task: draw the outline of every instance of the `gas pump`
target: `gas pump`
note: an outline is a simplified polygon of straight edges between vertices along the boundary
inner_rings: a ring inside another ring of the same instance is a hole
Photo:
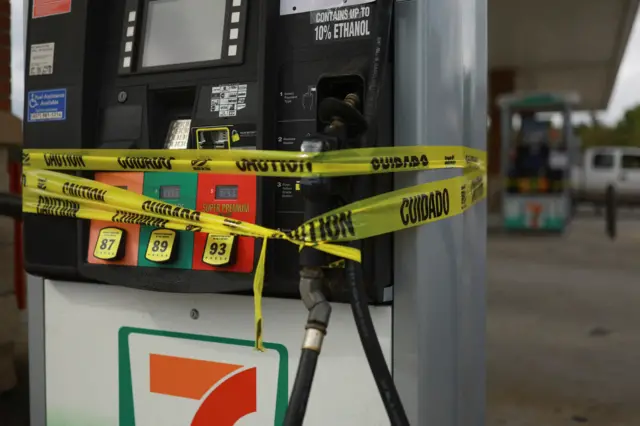
[[[28,273],[32,423],[46,425],[234,425],[414,424],[482,424],[483,372],[484,207],[474,206],[461,215],[427,226],[354,242],[363,254],[360,265],[279,240],[263,240],[226,233],[177,231],[165,228],[158,218],[117,210],[112,223],[36,215],[25,216],[25,262]],[[45,73],[26,76],[25,145],[26,149],[119,150],[119,172],[70,172],[174,205],[172,216],[181,221],[186,208],[292,233],[306,220],[331,209],[400,188],[455,176],[455,169],[399,176],[384,174],[349,177],[269,178],[216,172],[215,161],[192,160],[193,173],[176,173],[172,155],[151,160],[135,150],[192,150],[202,153],[214,150],[323,152],[350,148],[419,145],[460,145],[481,150],[485,149],[486,87],[486,2],[474,0],[473,14],[441,1],[435,10],[418,1],[398,2],[393,15],[393,1],[356,0],[346,3],[334,0],[129,0],[70,2],[68,7],[45,7],[31,0],[27,45],[39,46],[37,60],[52,62]],[[252,292],[263,245],[267,259],[262,308],[266,328],[264,352],[254,351]],[[440,35],[458,32],[464,44],[423,31],[426,24]],[[50,154],[47,162],[83,162],[83,158]],[[304,318],[308,318],[302,352],[299,346]],[[471,55],[460,47],[471,42],[477,47]],[[416,51],[429,60],[416,61]],[[265,166],[248,162],[244,168]]]
[[[502,111],[502,170],[505,181],[503,192],[503,226],[508,230],[563,232],[570,222],[572,211],[570,180],[571,165],[579,153],[577,141],[573,133],[571,118],[572,109],[579,103],[579,97],[572,93],[534,94],[513,94],[502,96],[498,101]],[[543,115],[558,114],[562,116],[562,127],[556,132],[549,118],[540,118]],[[519,121],[519,130],[513,130],[515,121]]]

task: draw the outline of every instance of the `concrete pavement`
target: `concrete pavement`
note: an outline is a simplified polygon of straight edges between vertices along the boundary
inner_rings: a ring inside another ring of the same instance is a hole
[[[488,348],[488,426],[552,426],[583,424],[606,426],[640,426],[640,216],[625,213],[619,225],[619,239],[613,243],[604,237],[604,220],[588,213],[579,218],[565,237],[517,237],[495,236],[489,243],[487,344]]]

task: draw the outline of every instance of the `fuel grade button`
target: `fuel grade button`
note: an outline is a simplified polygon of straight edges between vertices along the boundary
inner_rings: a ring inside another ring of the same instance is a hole
[[[121,260],[124,256],[125,252],[126,232],[124,229],[113,227],[108,227],[100,229],[93,254],[95,258],[106,261],[114,261]]]
[[[203,263],[216,267],[232,266],[235,262],[237,245],[237,237],[232,235],[215,235],[209,234],[206,241],[202,258]]]
[[[175,230],[159,228],[152,231],[150,237],[148,246],[144,257],[149,261],[157,263],[169,263],[173,261],[177,252],[178,235]]]

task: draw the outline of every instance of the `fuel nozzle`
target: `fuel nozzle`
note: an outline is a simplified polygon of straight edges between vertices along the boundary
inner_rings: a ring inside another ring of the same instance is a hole
[[[319,121],[326,126],[323,132],[308,137],[303,140],[301,146],[301,152],[309,154],[317,154],[349,147],[348,139],[360,136],[367,128],[367,122],[358,109],[361,102],[360,97],[355,93],[348,93],[342,100],[331,97],[323,99],[319,106]],[[335,196],[342,196],[348,185],[342,185],[343,181],[333,178],[317,176],[303,177],[300,181],[302,194],[305,200],[305,220],[309,220],[332,210]],[[301,250],[301,266],[321,268],[327,264],[325,254],[314,249],[306,247]]]
[[[319,106],[319,121],[325,125],[324,132],[306,138],[301,145],[301,152],[308,153],[317,153],[331,151],[348,147],[351,139],[357,139],[367,130],[367,122],[359,110],[361,102],[360,97],[355,93],[349,93],[342,100],[331,97],[323,99]],[[335,179],[323,177],[306,177],[301,179],[301,186],[303,195],[307,201],[312,201],[314,205],[306,204],[310,210],[304,219],[310,219],[331,209],[329,198],[335,195],[340,190],[341,186]],[[317,254],[318,258],[323,255]]]
[[[334,134],[339,133],[344,127],[349,134],[356,137],[361,135],[366,131],[368,127],[366,119],[359,110],[361,102],[360,96],[354,93],[348,93],[343,100],[331,97],[323,99],[319,106],[319,121],[327,125],[326,132],[330,134]]]

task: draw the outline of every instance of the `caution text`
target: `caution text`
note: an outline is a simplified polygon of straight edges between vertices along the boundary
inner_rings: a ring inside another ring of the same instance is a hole
[[[428,194],[421,194],[403,199],[401,205],[399,212],[403,225],[408,226],[440,218],[449,214],[450,204],[449,193],[447,189],[443,189],[442,191],[438,190],[432,192]]]

